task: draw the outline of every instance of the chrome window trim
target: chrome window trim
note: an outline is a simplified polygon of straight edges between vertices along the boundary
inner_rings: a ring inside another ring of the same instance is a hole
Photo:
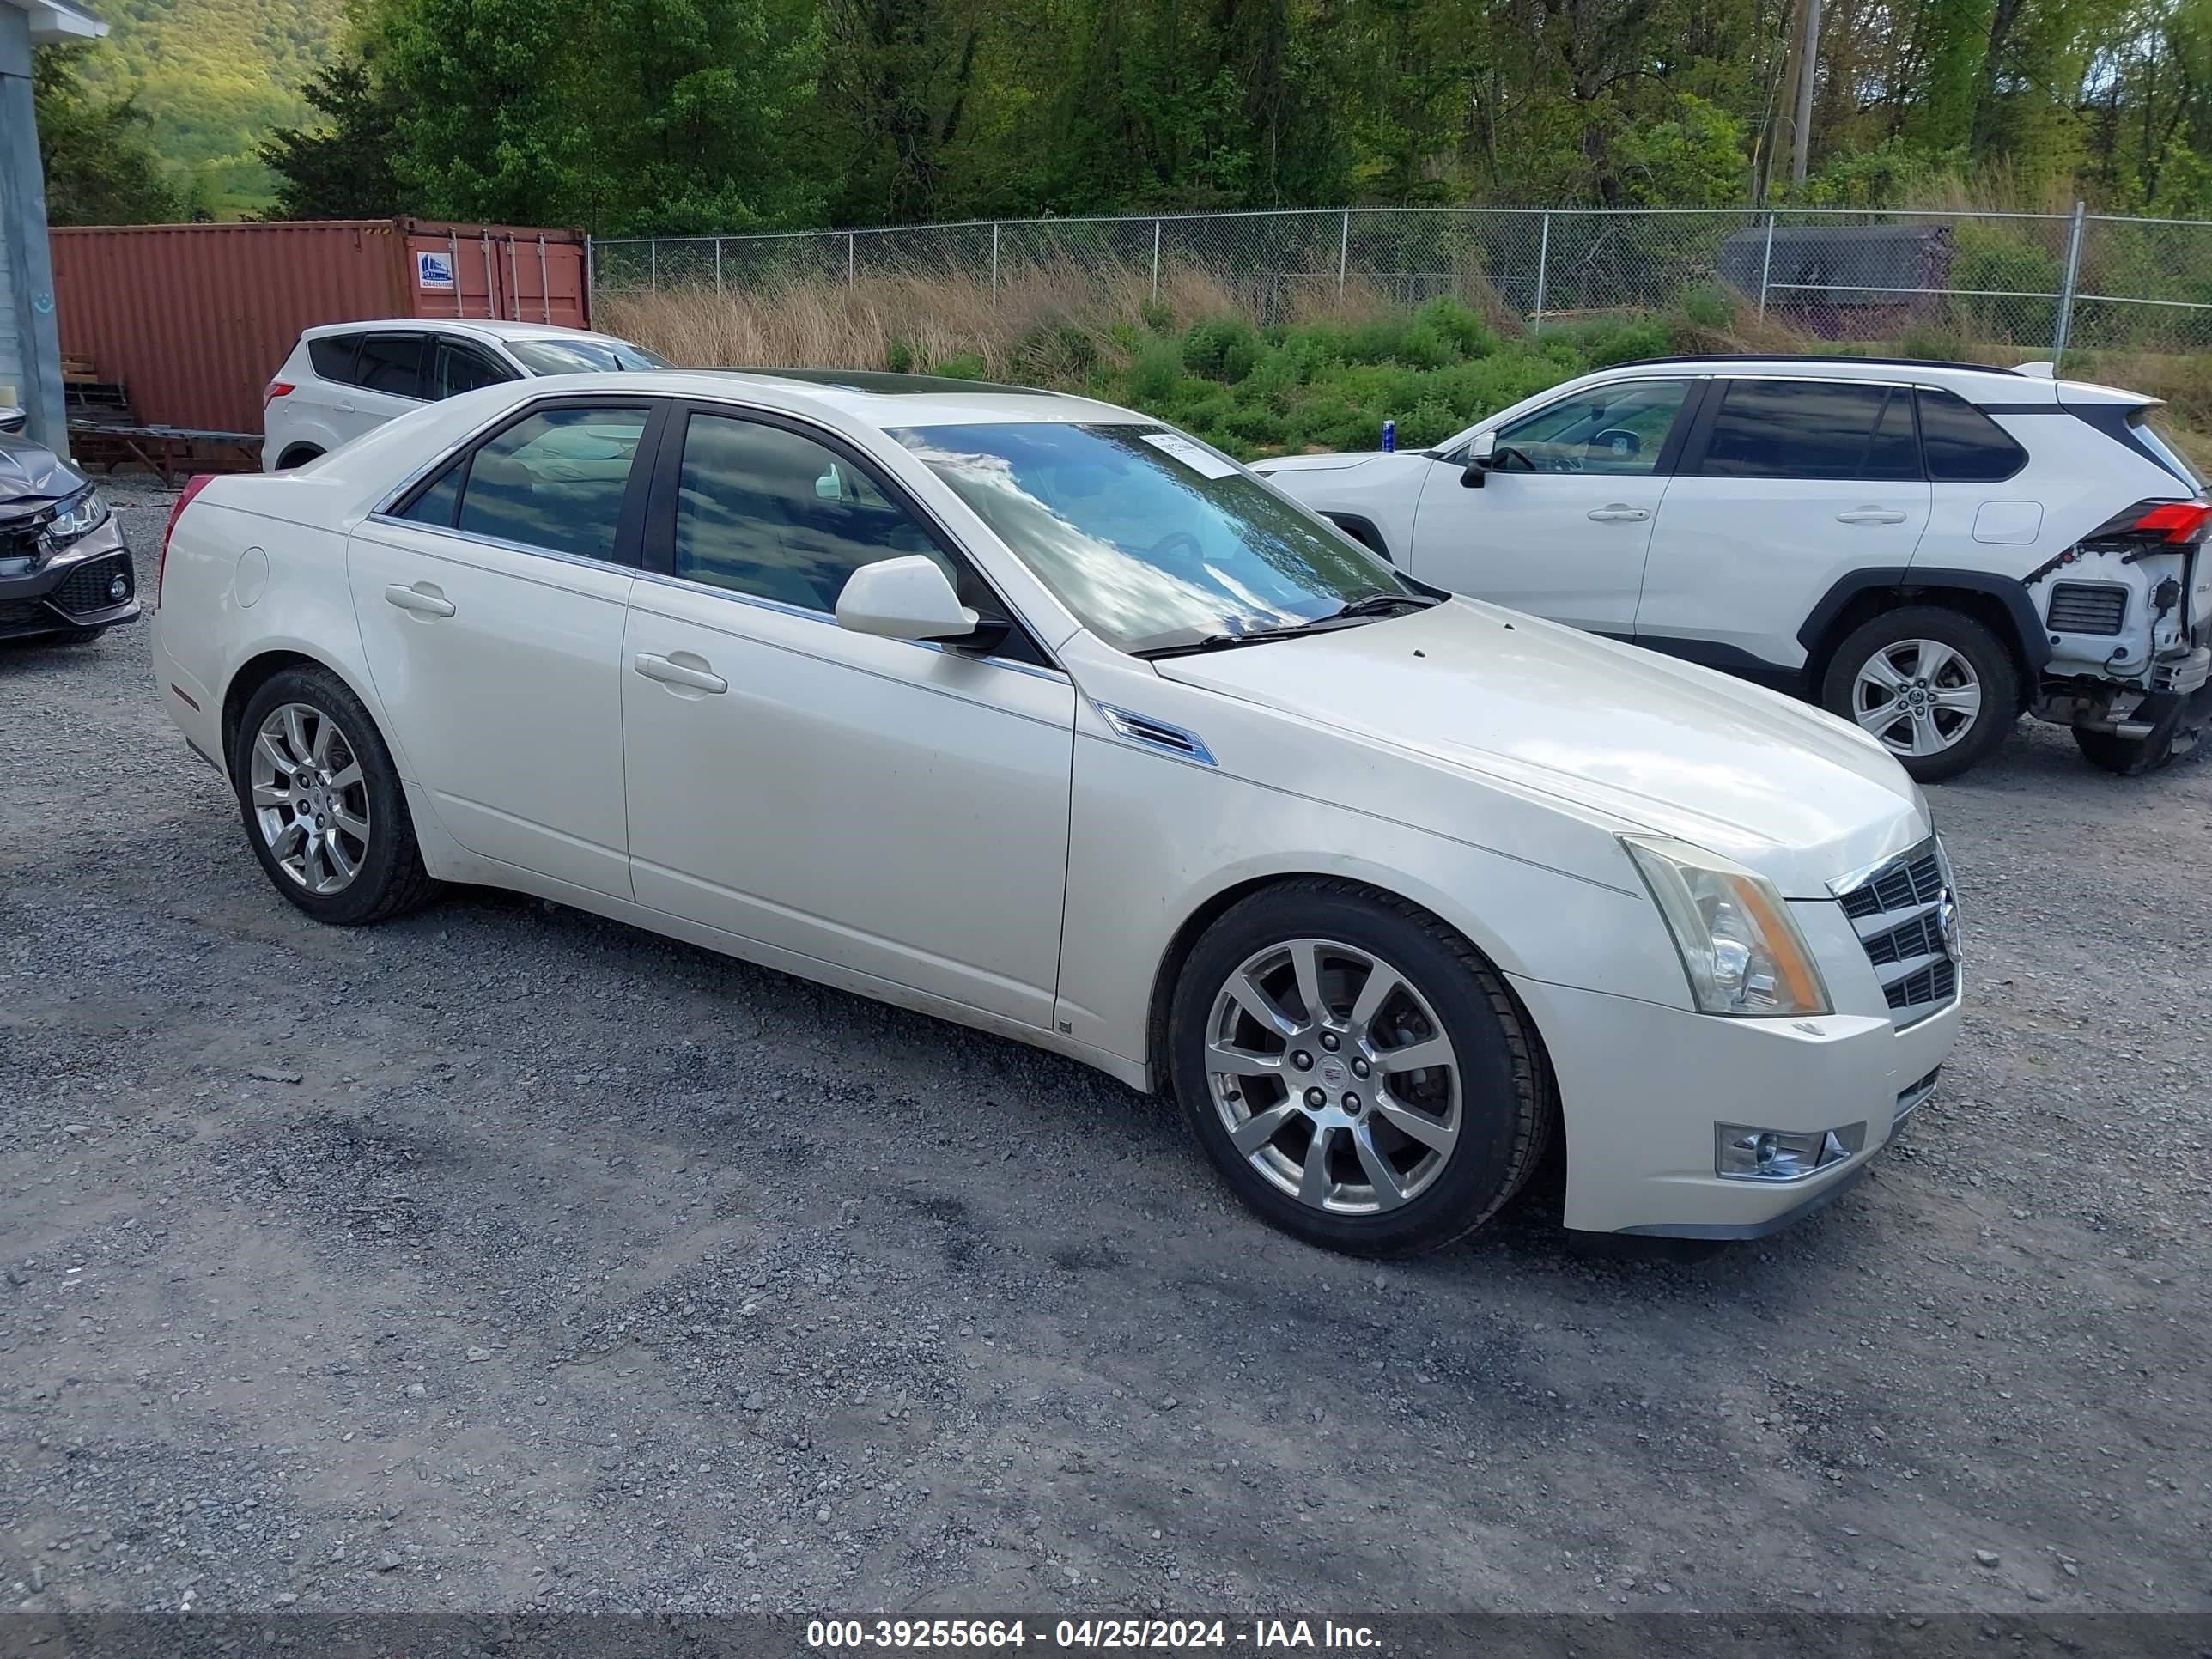
[[[840,627],[833,612],[795,605],[690,579],[640,569],[634,573],[639,580],[836,629]],[[978,657],[970,655],[966,659],[1062,684],[1072,684],[1072,678],[1059,665],[1038,665],[997,656]],[[936,641],[889,641],[954,656],[966,655],[944,642]]]
[[[492,548],[590,569],[607,571],[634,577],[645,574],[612,557],[583,556],[445,526],[429,525],[382,513],[372,513],[368,521],[450,540],[465,545]]]

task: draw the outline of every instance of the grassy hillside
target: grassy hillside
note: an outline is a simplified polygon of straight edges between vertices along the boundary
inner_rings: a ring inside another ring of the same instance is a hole
[[[137,89],[140,107],[150,119],[149,137],[164,160],[204,185],[208,204],[224,218],[266,202],[272,189],[268,173],[252,159],[255,145],[273,125],[295,124],[310,113],[297,95],[331,49],[343,21],[343,0],[92,0],[95,10],[113,29],[105,47],[86,64],[88,83],[106,96]]]
[[[1287,296],[1287,313],[1261,323],[1243,295],[1200,270],[1170,269],[1155,296],[1148,272],[1109,266],[1025,268],[993,289],[973,278],[929,274],[865,276],[854,285],[779,282],[721,293],[695,287],[599,296],[594,320],[685,364],[915,370],[1077,391],[1160,416],[1245,459],[1287,452],[1376,448],[1386,417],[1404,448],[1432,445],[1492,411],[1591,368],[1669,353],[1809,351],[2020,362],[2018,349],[1942,331],[1845,347],[1795,334],[1717,289],[1692,289],[1667,311],[1562,319],[1537,336],[1489,295],[1474,305],[1447,296],[1408,311],[1354,280],[1340,296],[1333,280]],[[2201,466],[2212,466],[2212,355],[2075,352],[2067,357],[2068,374],[2131,387],[2171,401],[2162,424]]]

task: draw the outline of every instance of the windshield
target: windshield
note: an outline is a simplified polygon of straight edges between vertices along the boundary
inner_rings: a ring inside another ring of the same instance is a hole
[[[535,376],[669,368],[675,366],[657,354],[623,341],[548,337],[510,339],[505,343],[510,354]]]
[[[1192,439],[1154,427],[1124,424],[1015,423],[904,428],[892,434],[943,478],[1088,628],[1124,651],[1153,651],[1217,636],[1262,633],[1334,617],[1347,605],[1379,598],[1425,598],[1370,553],[1307,516],[1267,485]]]

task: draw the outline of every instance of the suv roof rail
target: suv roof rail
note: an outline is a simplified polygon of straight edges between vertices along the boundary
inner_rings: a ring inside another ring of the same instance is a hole
[[[1847,356],[1839,354],[1729,352],[1725,353],[1656,356],[1607,366],[1612,368],[1699,362],[1758,362],[1807,363],[1829,365],[1845,363],[1883,367],[1957,369],[2018,375],[2021,370],[1988,364],[1948,360]]]

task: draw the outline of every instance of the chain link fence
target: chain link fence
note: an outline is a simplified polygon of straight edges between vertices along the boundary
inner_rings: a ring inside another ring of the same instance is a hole
[[[2077,210],[2070,215],[1825,210],[1364,209],[975,222],[874,229],[594,241],[589,252],[597,294],[693,287],[740,293],[780,283],[856,283],[874,275],[933,276],[1000,286],[1044,267],[1113,272],[1153,288],[1179,266],[1200,270],[1236,294],[1264,323],[1358,286],[1406,305],[1449,293],[1520,319],[1533,331],[1674,307],[1741,321],[1745,312],[1778,328],[1841,345],[1883,343],[1927,356],[2099,350],[2191,351],[2212,348],[2212,222],[2104,216]]]

